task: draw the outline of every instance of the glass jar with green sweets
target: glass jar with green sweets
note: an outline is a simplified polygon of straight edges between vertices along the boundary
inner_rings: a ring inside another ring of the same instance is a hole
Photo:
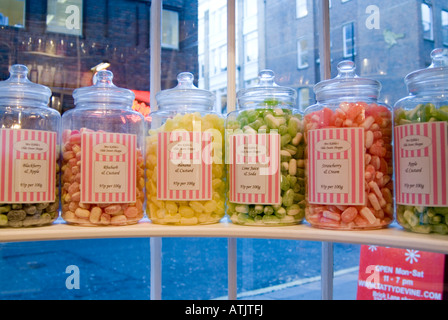
[[[396,209],[398,223],[407,230],[419,233],[429,233],[448,234],[448,100],[448,51],[444,49],[436,49],[431,52],[432,63],[428,68],[412,72],[404,78],[410,95],[398,101],[394,107],[394,138]]]
[[[61,116],[58,111],[48,106],[51,90],[47,87],[33,83],[27,79],[28,67],[17,64],[10,67],[10,77],[5,81],[0,82],[0,144],[1,148],[0,167],[0,227],[12,227],[16,228],[49,225],[57,219],[59,206],[58,180],[59,168],[58,162]]]
[[[294,89],[277,85],[274,80],[274,73],[270,70],[262,70],[259,75],[259,84],[251,88],[240,90],[237,94],[238,109],[228,114],[226,124],[226,162],[228,166],[228,215],[233,223],[244,225],[265,226],[292,225],[302,222],[305,214],[305,172],[302,115],[296,107],[296,98],[297,94]]]

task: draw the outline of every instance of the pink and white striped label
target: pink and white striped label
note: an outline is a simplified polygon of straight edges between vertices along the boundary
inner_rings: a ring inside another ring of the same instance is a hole
[[[447,181],[448,165],[447,122],[429,122],[427,123],[418,123],[399,126],[394,128],[395,141],[394,147],[395,165],[395,173],[396,203],[404,205],[431,206],[448,206],[448,190]]]
[[[229,136],[229,168],[230,172],[229,177],[229,199],[231,202],[244,204],[264,204],[268,205],[281,203],[280,174],[280,134],[235,134]]]
[[[308,184],[308,202],[314,204],[337,205],[365,205],[364,176],[365,150],[364,149],[364,128],[329,128],[325,129],[310,130],[308,134],[308,165],[309,169]]]
[[[174,131],[170,132],[158,132],[157,182],[157,199],[162,200],[199,201],[212,199],[212,156],[211,152],[212,134],[208,132],[194,131],[195,132],[179,131]]]
[[[21,130],[7,129],[0,129],[1,156],[0,161],[0,203],[34,203],[55,202],[56,174],[56,155],[57,133],[47,131],[20,129]]]
[[[136,201],[136,152],[137,148],[136,143],[137,139],[136,135],[104,132],[81,132],[81,166],[82,170],[81,175],[81,202],[86,203],[131,203]]]

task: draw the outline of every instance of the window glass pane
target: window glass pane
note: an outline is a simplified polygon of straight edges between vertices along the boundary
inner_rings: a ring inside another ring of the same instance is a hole
[[[442,37],[443,41],[442,39],[444,45],[448,45],[448,11],[442,10],[441,13],[441,19]]]
[[[200,300],[217,299],[227,296],[227,240],[219,238],[162,238],[162,299],[167,300]]]
[[[309,66],[308,59],[308,47],[307,40],[305,39],[301,39],[299,40],[298,41],[298,48],[297,46],[298,54],[298,68],[301,69],[305,68]]]
[[[313,86],[320,81],[321,58],[318,51],[319,35],[319,14],[316,1],[236,0],[236,66],[227,66],[227,0],[178,1],[164,0],[162,23],[161,89],[172,88],[177,85],[176,77],[179,72],[188,71],[194,73],[197,87],[212,91],[216,96],[216,109],[225,115],[227,111],[227,69],[236,67],[237,90],[255,86],[261,69],[274,70],[276,84],[297,89],[298,106],[302,111],[315,102]],[[149,112],[150,80],[150,1],[104,0],[100,5],[93,1],[71,0],[64,1],[50,0],[37,1],[1,0],[0,11],[3,15],[0,30],[0,81],[9,77],[8,67],[16,63],[28,65],[32,81],[50,86],[52,90],[51,106],[62,113],[73,107],[72,93],[75,88],[91,85],[93,72],[102,65],[113,72],[115,85],[133,90],[137,94],[133,108],[142,112]],[[93,239],[74,241],[55,241],[0,244],[0,263],[4,269],[0,276],[0,299],[148,299],[150,287],[150,256],[149,239]],[[358,75],[378,80],[382,83],[381,100],[391,105],[408,94],[403,79],[411,71],[427,67],[431,50],[447,43],[448,13],[448,0],[431,0],[431,7],[419,0],[373,1],[368,4],[362,1],[331,1],[331,76],[335,78],[338,62],[349,59],[356,63]],[[237,286],[240,299],[320,299],[321,242],[265,239],[237,239]],[[227,294],[227,240],[219,238],[162,238],[162,299],[224,299]],[[335,299],[356,299],[360,269],[361,246],[334,243]],[[80,289],[73,288],[78,284],[74,273],[78,269],[80,273]],[[367,4],[378,8],[366,14]]]
[[[25,8],[26,0],[3,0],[0,4],[0,26],[11,26],[21,28],[25,27]]]
[[[91,1],[72,0],[68,1],[18,1],[0,0],[0,12],[8,15],[10,25],[12,15],[4,8],[7,3],[22,4],[24,22],[13,22],[27,28],[0,27],[0,81],[9,78],[9,67],[14,64],[24,64],[30,69],[29,78],[35,82],[49,86],[52,92],[50,106],[63,113],[74,107],[73,92],[76,88],[92,85],[92,78],[96,70],[102,66],[113,72],[115,86],[132,90],[137,95],[132,107],[146,116],[150,109],[150,27],[151,1],[129,1],[117,0]],[[0,275],[0,299],[150,299],[150,254],[149,239],[92,239],[79,241],[54,241],[15,243],[0,243],[0,264],[9,272]],[[194,1],[183,2],[163,0],[165,14],[164,43],[173,47],[161,49],[161,89],[168,89],[177,85],[177,74],[184,71],[193,72],[197,83],[199,69],[198,48],[198,3]],[[76,266],[80,273],[80,289],[68,289],[66,281],[75,272],[69,266]],[[77,11],[65,11],[71,6],[79,6],[79,20],[75,19]],[[165,262],[169,269],[173,265]],[[66,21],[73,29],[67,28]]]
[[[423,31],[423,35],[424,39],[433,40],[433,18],[432,7],[427,4],[423,3],[421,6],[421,15]]]
[[[343,54],[346,58],[354,56],[356,47],[355,44],[354,27],[354,23],[350,23],[345,25],[344,25],[342,29],[343,37]]]
[[[201,40],[198,44],[198,52],[199,60],[203,62],[203,68],[204,72],[199,76],[198,83],[199,88],[209,90],[215,94],[216,98],[215,107],[218,112],[225,112],[227,88],[227,2],[223,0],[212,1],[208,0],[200,0],[198,4],[198,15],[199,19],[198,32]]]
[[[90,239],[88,240],[71,240],[9,243],[0,243],[0,261],[3,271],[0,275],[0,300],[80,300],[111,299],[125,300],[129,299],[144,300],[150,299],[150,251],[148,239]]]
[[[306,16],[308,15],[307,0],[296,0],[296,16],[297,18],[301,18]]]
[[[244,13],[245,17],[256,16],[257,14],[258,9],[258,5],[257,4],[258,0],[244,0]]]
[[[161,41],[162,43],[162,47],[167,48],[178,49],[179,45],[179,16],[178,12],[169,10],[162,10],[162,37]]]

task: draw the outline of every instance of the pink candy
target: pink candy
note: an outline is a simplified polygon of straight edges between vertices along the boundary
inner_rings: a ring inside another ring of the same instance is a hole
[[[380,105],[359,102],[355,103],[341,103],[337,109],[333,110],[327,108],[305,115],[305,138],[307,142],[308,131],[316,129],[351,127],[364,127],[365,157],[365,169],[364,174],[366,203],[362,206],[313,204],[309,203],[306,209],[306,220],[314,226],[333,229],[372,229],[381,228],[391,223],[393,219],[393,184],[391,180],[392,172],[392,147],[391,112],[385,107]]]
[[[63,146],[62,153],[63,161],[61,170],[62,190],[61,203],[62,201],[62,217],[69,223],[84,225],[124,225],[136,223],[143,217],[143,209],[144,195],[143,191],[144,185],[144,179],[143,174],[144,170],[143,163],[143,158],[140,150],[137,150],[137,170],[136,175],[137,179],[137,201],[134,203],[84,203],[80,202],[81,189],[81,135],[80,131],[74,130],[65,130],[63,134]]]

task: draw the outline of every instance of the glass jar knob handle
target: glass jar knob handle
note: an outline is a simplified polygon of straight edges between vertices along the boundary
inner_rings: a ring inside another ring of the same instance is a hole
[[[262,86],[271,86],[275,85],[274,80],[275,76],[273,71],[271,70],[261,70],[259,74],[259,85]]]
[[[346,60],[340,62],[337,67],[338,71],[338,75],[337,78],[352,78],[356,77],[355,69],[356,69],[354,61]]]
[[[178,74],[177,78],[178,82],[178,87],[181,88],[192,88],[194,87],[193,83],[194,79],[194,75],[192,73],[188,72],[183,72],[179,74]]]
[[[431,68],[443,67],[447,67],[448,65],[448,51],[447,49],[437,48],[431,52],[432,63],[430,67]]]

